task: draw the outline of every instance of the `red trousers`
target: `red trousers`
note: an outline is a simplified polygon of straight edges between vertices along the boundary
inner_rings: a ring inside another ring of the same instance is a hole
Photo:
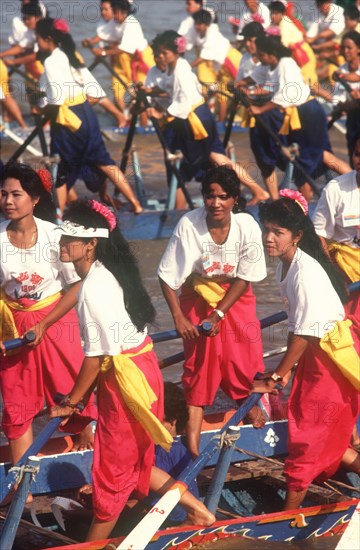
[[[131,413],[131,403],[125,403],[121,395],[115,376],[113,367],[104,373],[100,374],[98,384],[98,401],[99,415],[95,437],[93,468],[92,472],[93,480],[93,504],[95,517],[102,521],[111,521],[119,516],[130,496],[135,491],[135,498],[143,498],[148,495],[151,469],[154,464],[154,443],[148,434]],[[131,358],[143,373],[158,399],[152,406],[152,412],[162,421],[163,415],[163,381],[154,350]],[[136,352],[149,342],[148,338],[145,343],[131,351]]]
[[[319,346],[309,344],[299,362],[293,384],[289,400],[288,415],[289,423],[288,446],[289,455],[285,462],[285,473],[289,490],[299,491],[306,489],[313,480],[323,481],[331,477],[339,467],[342,458],[349,445],[353,428],[360,412],[360,404],[359,393],[343,375],[337,366],[333,363]],[[353,329],[352,331],[357,350],[359,342]]]
[[[56,323],[49,328],[40,344],[36,348],[22,347],[18,353],[0,358],[0,386],[4,403],[2,427],[7,439],[17,439],[25,433],[31,424],[34,418],[42,409],[45,403],[50,407],[55,404],[54,397],[56,393],[68,394],[72,389],[82,364],[84,357],[81,345],[77,316],[75,310],[71,310]],[[16,326],[20,335],[24,333],[47,315],[55,306],[56,302],[41,310],[32,312],[12,310]],[[75,433],[79,432],[93,419],[97,419],[97,411],[93,396],[81,415],[74,415],[64,427],[63,431]],[[28,303],[33,301],[24,299],[22,301]]]
[[[186,400],[189,405],[203,406],[212,404],[219,387],[232,399],[236,400],[247,397],[256,373],[264,371],[263,353],[260,324],[256,314],[256,299],[249,284],[248,289],[230,309],[223,320],[219,322],[220,333],[214,337],[201,336],[194,340],[184,340],[185,361],[182,379]],[[183,285],[180,299],[181,309],[185,316],[196,325],[210,314],[212,309],[203,298],[188,285]],[[229,285],[221,285],[227,289]]]

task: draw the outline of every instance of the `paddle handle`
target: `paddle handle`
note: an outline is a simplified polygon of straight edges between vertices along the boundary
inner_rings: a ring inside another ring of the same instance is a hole
[[[156,333],[150,334],[150,336],[154,343],[158,343],[170,340],[179,338],[181,337],[177,330],[169,330],[171,331],[167,331]],[[197,330],[202,334],[207,334],[211,329],[211,323],[209,322],[205,322],[201,325],[196,326]]]
[[[5,341],[3,343],[4,346],[6,351],[8,351],[21,347],[30,343],[34,341],[36,337],[36,336],[35,332],[31,331],[27,332],[23,337]]]
[[[338,75],[337,71],[336,70],[333,74],[333,80],[340,83],[345,89],[350,95],[353,91],[353,90],[350,84],[343,78]]]

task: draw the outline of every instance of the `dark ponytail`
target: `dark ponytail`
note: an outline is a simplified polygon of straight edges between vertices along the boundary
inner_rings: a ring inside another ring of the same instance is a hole
[[[84,67],[84,64],[81,62],[76,53],[76,47],[72,37],[69,31],[69,27],[66,21],[62,19],[54,19],[47,17],[37,22],[36,29],[37,34],[44,39],[51,38],[57,47],[58,46],[67,56],[70,64],[73,68],[78,69]]]

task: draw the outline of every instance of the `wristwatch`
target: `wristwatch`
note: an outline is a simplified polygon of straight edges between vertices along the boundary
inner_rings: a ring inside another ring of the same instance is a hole
[[[273,372],[270,377],[273,381],[277,383],[278,382],[282,382],[282,380],[283,380],[281,376],[275,372]]]
[[[223,312],[219,309],[215,308],[213,311],[217,314],[220,320],[221,320],[225,317],[225,313]]]

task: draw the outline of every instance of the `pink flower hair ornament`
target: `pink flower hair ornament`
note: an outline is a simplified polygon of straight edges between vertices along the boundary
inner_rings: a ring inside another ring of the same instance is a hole
[[[265,31],[265,33],[269,36],[279,36],[281,35],[280,30],[280,28],[275,26],[269,26]]]
[[[298,191],[287,189],[282,189],[279,194],[282,197],[288,198],[295,201],[300,207],[306,216],[308,213],[308,203],[302,194]]]
[[[177,51],[180,55],[181,54],[185,53],[187,44],[187,41],[185,37],[184,36],[180,36],[175,40],[176,48],[177,46]]]
[[[70,28],[68,22],[64,19],[55,19],[53,23],[53,28],[60,32],[65,34],[70,32]]]
[[[90,200],[89,203],[90,208],[94,211],[100,214],[105,218],[108,223],[110,232],[115,228],[117,223],[116,218],[112,211],[107,207],[101,203],[95,200]]]

